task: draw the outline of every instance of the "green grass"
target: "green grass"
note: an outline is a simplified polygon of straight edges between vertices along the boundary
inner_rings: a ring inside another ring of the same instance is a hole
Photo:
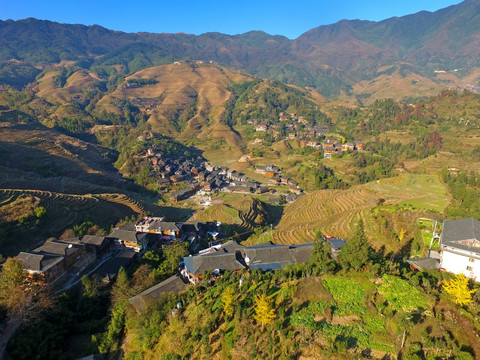
[[[223,211],[235,218],[238,217],[238,210],[228,207],[225,206],[223,209]]]
[[[417,223],[420,229],[422,238],[426,246],[429,247],[432,239],[432,235],[434,227],[434,223],[432,219],[427,219],[421,218],[423,219],[417,219]],[[437,248],[438,250],[438,242],[435,242],[432,247],[433,248]]]
[[[426,308],[426,296],[415,287],[409,284],[407,281],[395,276],[389,275],[383,275],[383,285],[378,289],[379,293],[383,295],[392,309],[396,311],[401,311],[408,312],[420,308]]]
[[[438,176],[434,175],[420,174],[408,174],[400,177],[380,180],[375,183],[371,183],[370,188],[380,193],[383,193],[386,200],[398,201],[399,206],[404,207],[411,207],[417,209],[430,210],[442,212],[449,203],[449,197],[446,186],[442,184]]]
[[[340,315],[347,315],[362,314],[366,312],[365,298],[366,294],[365,290],[362,285],[352,280],[338,277],[327,277],[322,282],[326,290],[332,294],[336,304],[335,314]]]

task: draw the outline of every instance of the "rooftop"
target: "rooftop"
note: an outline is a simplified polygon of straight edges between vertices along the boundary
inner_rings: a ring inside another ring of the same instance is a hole
[[[102,245],[105,240],[105,236],[86,235],[81,239],[81,243],[86,244],[94,245],[98,246]]]
[[[51,254],[64,256],[68,256],[80,250],[81,246],[76,244],[68,243],[56,240],[51,241],[47,241],[41,246],[35,249],[34,248],[34,252]]]
[[[448,246],[464,250],[480,253],[480,221],[473,218],[463,218],[465,219],[451,220],[444,220],[440,241],[442,246]]]
[[[38,253],[30,251],[28,252],[20,252],[18,256],[17,256],[23,266],[26,270],[37,271],[45,271],[47,270],[64,259],[64,257],[60,255],[46,254]]]
[[[137,295],[129,299],[129,301],[135,308],[139,312],[144,310],[153,302],[159,298],[162,294],[170,292],[177,293],[185,289],[187,285],[179,276],[175,275],[148,289]]]

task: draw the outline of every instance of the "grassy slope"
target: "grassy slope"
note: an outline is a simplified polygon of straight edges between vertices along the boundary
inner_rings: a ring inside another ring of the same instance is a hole
[[[59,237],[65,229],[89,220],[107,229],[125,217],[148,211],[155,214],[169,215],[169,208],[163,209],[152,203],[153,199],[146,200],[145,196],[131,191],[134,188],[113,169],[108,149],[68,136],[36,124],[29,125],[14,125],[2,128],[0,138],[0,213],[9,215],[0,220],[6,222],[8,238],[0,246],[0,252],[4,255],[13,255],[51,236]],[[38,225],[33,220],[24,224],[19,221],[24,215],[31,216],[33,210],[25,203],[24,197],[37,206],[44,206],[47,210],[47,215]]]
[[[435,175],[422,175],[408,174],[397,178],[381,180],[364,185],[360,185],[344,191],[336,190],[323,190],[304,195],[292,204],[287,205],[281,220],[273,234],[273,241],[280,243],[295,243],[308,242],[313,240],[318,231],[326,235],[348,238],[353,233],[355,226],[361,218],[364,222],[368,236],[376,247],[385,245],[387,249],[396,251],[406,244],[401,242],[385,244],[379,233],[378,224],[373,217],[372,210],[380,199],[386,199],[385,204],[390,207],[407,208],[411,211],[418,212],[433,211],[442,212],[448,203],[449,197],[445,187]]]
[[[183,141],[190,142],[197,137],[199,141],[199,148],[203,146],[205,141],[213,139],[223,139],[231,148],[236,155],[241,156],[238,147],[241,143],[241,138],[229,127],[221,121],[227,101],[231,98],[232,94],[226,89],[234,82],[241,82],[249,80],[249,77],[212,65],[192,65],[181,63],[154,67],[139,71],[126,79],[134,79],[147,78],[156,80],[157,84],[130,89],[121,90],[122,84],[117,90],[101,99],[97,105],[98,109],[105,109],[109,111],[115,111],[115,101],[123,98],[132,99],[138,98],[153,99],[158,100],[158,106],[150,112],[149,122],[155,130],[178,137]],[[185,125],[175,126],[169,117],[170,113],[185,107],[194,105],[195,97],[197,102],[195,106],[194,116],[189,119]]]
[[[215,285],[198,291],[182,308],[180,316],[171,316],[163,324],[162,331],[146,347],[144,337],[148,335],[134,310],[127,312],[127,335],[122,347],[127,355],[153,359],[166,354],[176,354],[182,357],[188,357],[190,352],[194,359],[260,358],[336,359],[355,359],[361,357],[360,352],[368,348],[373,358],[404,356],[414,345],[422,347],[425,352],[439,355],[443,358],[455,345],[453,341],[434,342],[449,333],[449,337],[464,344],[471,353],[479,354],[480,348],[472,334],[478,333],[478,321],[448,300],[444,294],[440,294],[439,285],[428,285],[427,291],[395,276],[373,278],[366,274],[351,272],[329,276],[289,279],[278,277],[273,281],[266,276],[259,280],[248,274],[234,274],[217,281]],[[253,319],[254,314],[253,303],[254,296],[265,293],[271,299],[276,316],[272,324],[264,326]],[[227,285],[234,288],[234,318],[225,317],[221,298]],[[336,346],[349,339],[351,348],[347,350]],[[237,284],[240,275],[245,283],[238,289]],[[406,335],[404,347],[402,347],[402,335],[405,331]],[[441,312],[446,318],[429,315]],[[330,306],[333,311],[323,311]],[[416,313],[421,321],[411,315]],[[476,311],[473,305],[469,310]]]

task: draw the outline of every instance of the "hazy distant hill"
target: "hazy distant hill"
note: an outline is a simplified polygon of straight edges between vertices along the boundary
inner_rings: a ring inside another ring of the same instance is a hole
[[[467,78],[473,69],[480,66],[480,0],[467,0],[461,3],[432,13],[424,11],[412,15],[376,22],[355,20],[351,21],[343,20],[337,23],[312,29],[294,40],[255,31],[233,36],[216,33],[207,33],[199,36],[184,34],[121,33],[96,26],[71,25],[31,19],[16,21],[0,21],[0,61],[5,62],[0,69],[0,82],[22,86],[37,75],[38,71],[33,66],[57,63],[63,60],[75,60],[84,68],[101,69],[114,65],[122,65],[127,74],[151,66],[169,63],[179,59],[199,59],[212,61],[256,75],[302,86],[314,86],[325,96],[337,96],[341,90],[358,93],[353,86],[364,80],[375,80],[380,76],[385,75],[385,66],[396,66],[386,71],[392,73],[400,69],[399,75],[415,86],[419,81],[409,76],[415,74],[430,79],[441,85],[464,87],[468,85],[478,86],[479,76]],[[450,79],[439,78],[441,69],[450,73]],[[360,92],[363,97],[369,97],[372,93]],[[26,60],[25,64],[7,60]],[[436,86],[428,85],[428,89],[437,91]],[[423,93],[425,89],[421,88],[417,92]]]

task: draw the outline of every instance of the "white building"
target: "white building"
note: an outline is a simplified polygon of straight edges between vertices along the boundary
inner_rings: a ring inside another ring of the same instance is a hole
[[[442,231],[440,238],[441,262],[441,270],[448,271],[457,274],[463,273],[467,277],[471,278],[476,281],[480,281],[480,221],[473,218],[467,218],[456,220],[444,220]]]

